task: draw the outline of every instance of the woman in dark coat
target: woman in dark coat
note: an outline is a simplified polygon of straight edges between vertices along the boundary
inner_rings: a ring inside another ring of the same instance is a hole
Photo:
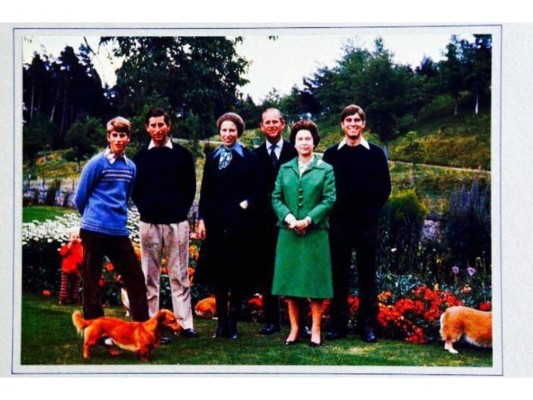
[[[323,300],[333,296],[330,252],[328,234],[329,224],[327,219],[336,199],[335,182],[333,168],[312,153],[319,140],[317,125],[310,121],[298,121],[291,130],[290,141],[295,147],[298,153],[298,157],[281,166],[272,196],[272,204],[280,227],[277,247],[273,286],[272,291],[274,295],[285,296],[287,300],[291,329],[285,343],[288,345],[296,343],[299,335],[299,312],[297,298],[310,298],[312,318],[311,339],[310,345],[318,348],[321,344],[321,322],[323,310]]]
[[[261,198],[261,180],[257,157],[254,153],[240,144],[237,140],[243,133],[244,123],[241,117],[234,113],[226,113],[217,120],[217,127],[223,144],[212,153],[207,155],[202,178],[199,207],[198,237],[203,240],[194,282],[206,284],[211,287],[215,295],[216,301],[218,322],[216,331],[213,337],[226,337],[238,339],[237,322],[243,299],[250,284],[250,261],[248,251],[251,247],[249,242],[251,237],[253,209],[257,200]]]

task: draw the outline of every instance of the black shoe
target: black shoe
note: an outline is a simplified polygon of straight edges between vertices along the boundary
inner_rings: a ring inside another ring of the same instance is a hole
[[[171,341],[171,339],[169,337],[165,336],[161,336],[160,340],[160,344],[165,345],[170,343]]]
[[[375,332],[373,331],[366,331],[362,333],[361,337],[363,342],[370,343],[376,343],[377,341],[377,337]]]
[[[215,332],[212,337],[215,338],[224,338],[228,337],[228,332],[226,327],[224,326],[217,326],[217,328]]]
[[[342,338],[343,338],[346,336],[346,332],[333,329],[327,331],[326,338],[328,340],[336,340]]]
[[[304,339],[309,339],[311,336],[311,329],[306,325],[299,330],[299,338]]]
[[[319,343],[311,341],[310,340],[309,345],[310,347],[314,348],[318,348],[322,346],[322,341],[318,342]]]
[[[192,338],[196,338],[199,336],[197,332],[192,328],[187,329],[183,330],[177,334],[182,337]]]
[[[276,324],[264,324],[259,333],[263,335],[270,335],[280,331],[280,326]]]

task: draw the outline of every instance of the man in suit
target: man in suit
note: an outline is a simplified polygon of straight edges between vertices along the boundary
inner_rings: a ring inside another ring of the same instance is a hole
[[[258,263],[256,274],[257,287],[263,296],[263,325],[259,333],[267,335],[280,331],[279,309],[279,298],[271,294],[278,229],[276,224],[277,220],[271,205],[271,196],[280,166],[297,156],[296,150],[290,143],[283,139],[282,134],[286,125],[281,111],[270,107],[263,112],[259,126],[265,137],[265,142],[253,151],[258,155],[260,165],[263,171],[264,179],[263,183],[265,196],[257,207],[257,235],[256,242],[258,246],[256,255]],[[302,336],[309,333],[308,324],[303,322]]]
[[[366,141],[362,135],[366,123],[364,110],[356,105],[349,105],[342,111],[340,124],[344,137],[342,141],[327,149],[322,159],[333,166],[337,192],[336,202],[330,217],[330,246],[331,250],[334,296],[330,305],[330,319],[326,339],[334,340],[345,336],[347,332],[349,283],[352,251],[355,251],[360,303],[357,326],[363,341],[373,343],[377,341],[376,333],[378,309],[376,271],[376,256],[379,213],[390,195],[391,185],[388,163],[384,152],[378,147]]]

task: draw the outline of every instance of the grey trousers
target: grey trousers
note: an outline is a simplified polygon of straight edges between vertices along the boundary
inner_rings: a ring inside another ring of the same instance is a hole
[[[141,256],[142,268],[146,281],[149,315],[153,316],[159,310],[160,302],[160,289],[161,267],[162,259],[166,257],[166,263],[170,282],[173,311],[182,327],[187,330],[193,328],[193,318],[189,277],[188,271],[189,259],[189,225],[187,221],[171,224],[151,224],[140,221]]]

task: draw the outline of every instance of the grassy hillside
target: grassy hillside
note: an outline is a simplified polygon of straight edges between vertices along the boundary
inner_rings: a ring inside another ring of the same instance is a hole
[[[486,107],[478,115],[474,115],[468,98],[461,99],[459,115],[453,116],[453,100],[443,97],[430,104],[420,113],[419,121],[409,133],[389,143],[388,150],[394,191],[414,187],[429,210],[441,212],[446,208],[447,199],[452,191],[470,183],[474,178],[490,182],[490,151],[491,147],[490,114]],[[39,158],[35,166],[30,170],[24,165],[23,176],[32,175],[33,179],[77,179],[79,175],[77,163],[64,160],[64,151],[49,153]],[[328,121],[319,121],[321,140],[316,152],[322,152],[327,148],[342,139],[342,132],[335,118]],[[263,141],[263,135],[259,129],[245,131],[241,139],[245,145],[251,147]],[[197,178],[199,191],[203,166],[203,157],[197,159]],[[365,137],[374,144],[382,145],[372,132],[366,132]],[[136,150],[128,147],[128,155],[132,156]],[[210,141],[219,141],[218,136],[213,136]]]

